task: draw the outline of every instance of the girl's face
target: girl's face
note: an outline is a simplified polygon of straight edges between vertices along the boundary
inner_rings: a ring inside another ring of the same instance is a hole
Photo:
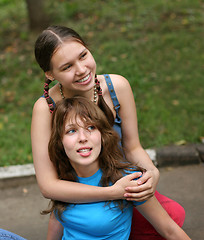
[[[61,45],[55,52],[51,58],[51,62],[52,70],[46,73],[47,77],[51,76],[50,77],[57,80],[63,85],[63,89],[69,97],[82,92],[85,92],[93,88],[96,70],[96,64],[94,59],[92,55],[89,50],[80,43],[74,40],[69,40]]]
[[[99,164],[98,157],[101,151],[101,133],[97,128],[92,125],[87,125],[87,126],[83,123],[79,117],[77,117],[76,120],[72,119],[68,119],[65,123],[65,130],[64,135],[62,141],[65,151],[73,168],[74,168],[76,172],[79,177],[87,177],[91,176],[97,172],[99,168]]]

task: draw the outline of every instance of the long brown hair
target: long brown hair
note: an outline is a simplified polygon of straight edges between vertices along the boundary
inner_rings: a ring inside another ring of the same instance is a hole
[[[69,40],[73,40],[78,42],[88,49],[87,45],[80,35],[72,29],[64,26],[50,26],[41,33],[37,39],[35,43],[35,57],[37,62],[44,72],[46,72],[52,69],[51,60],[52,57],[55,52],[60,46],[61,45]],[[113,125],[114,121],[114,118],[112,112],[104,100],[102,94],[98,94],[99,99],[98,104],[101,109],[102,109],[112,125]],[[45,80],[44,89],[44,95],[46,99],[51,113],[55,110],[54,109],[53,102],[49,95],[49,85],[52,81],[51,80],[46,78]]]
[[[62,141],[65,129],[65,123],[66,119],[75,119],[79,117],[81,121],[85,124],[85,126],[90,124],[94,126],[99,130],[101,134],[102,144],[102,150],[99,156],[99,166],[102,171],[102,176],[100,184],[104,187],[110,185],[110,183],[114,184],[117,180],[124,176],[127,170],[130,171],[135,171],[135,167],[132,167],[132,165],[124,161],[124,157],[120,148],[119,143],[119,136],[113,129],[102,110],[96,105],[92,102],[82,97],[75,97],[71,98],[68,98],[57,103],[56,108],[53,114],[52,119],[52,131],[51,136],[48,147],[50,158],[56,169],[58,174],[59,179],[77,182],[76,172],[75,171],[70,163],[63,146]],[[57,210],[58,215],[60,219],[63,211],[68,204],[58,201],[52,201],[52,207],[48,211],[44,211],[44,213],[48,213]],[[121,209],[125,208],[124,201],[118,200],[116,202]]]

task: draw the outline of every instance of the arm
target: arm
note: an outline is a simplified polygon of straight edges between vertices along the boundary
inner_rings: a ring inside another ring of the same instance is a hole
[[[137,210],[150,222],[159,234],[161,234],[165,239],[170,240],[190,240],[190,239],[186,233],[179,227],[167,213],[160,204],[154,195],[153,197],[148,200],[148,201],[141,205],[137,206]]]
[[[51,213],[48,225],[48,227],[47,240],[61,240],[63,235],[63,226],[61,224],[56,218],[54,214],[55,213]]]
[[[110,75],[113,82],[117,97],[120,103],[120,111],[119,113],[122,119],[122,143],[124,148],[126,159],[130,162],[139,167],[141,167],[147,170],[143,175],[138,183],[141,186],[125,189],[129,192],[125,196],[132,200],[141,201],[145,200],[154,195],[159,178],[159,171],[154,165],[146,152],[142,147],[140,143],[139,138],[137,122],[137,115],[134,97],[129,83],[126,79],[121,76],[115,75]]]
[[[114,185],[110,187],[98,187],[81,184],[67,181],[59,180],[57,173],[52,163],[49,158],[48,149],[48,144],[51,132],[51,115],[48,108],[45,98],[40,98],[35,104],[33,110],[32,122],[31,127],[31,134],[32,146],[33,158],[37,181],[40,189],[44,197],[49,198],[54,200],[58,200],[66,202],[79,203],[112,200],[119,199],[123,198],[125,191],[125,187],[129,186],[130,179],[125,177],[119,181],[119,183]]]

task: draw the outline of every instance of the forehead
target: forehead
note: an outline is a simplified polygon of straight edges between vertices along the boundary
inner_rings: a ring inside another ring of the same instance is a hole
[[[73,111],[67,116],[66,117],[65,124],[65,128],[70,126],[77,125],[77,126],[84,127],[87,123],[91,123],[92,122],[91,119],[86,116],[81,116],[78,114],[77,114]]]
[[[69,40],[65,42],[59,45],[59,46],[55,51],[51,59],[52,63],[59,65],[61,64],[61,62],[68,62],[72,61],[80,55],[86,48],[83,44],[78,41],[74,40]],[[60,60],[60,64],[59,63]]]

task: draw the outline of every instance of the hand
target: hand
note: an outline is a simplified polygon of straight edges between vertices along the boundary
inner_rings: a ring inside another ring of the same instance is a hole
[[[126,192],[124,195],[125,199],[129,201],[142,201],[147,200],[154,195],[159,178],[159,172],[157,169],[153,171],[150,170],[143,173],[142,177],[137,180],[137,185],[135,186],[129,186],[125,188]]]
[[[114,194],[111,200],[124,199],[125,199],[124,193],[125,195],[126,191],[125,189],[128,187],[133,188],[138,186],[137,181],[138,180],[134,180],[138,178],[143,174],[140,172],[135,172],[133,173],[128,175],[124,177],[123,177],[116,182],[113,186],[111,186],[113,194]]]

